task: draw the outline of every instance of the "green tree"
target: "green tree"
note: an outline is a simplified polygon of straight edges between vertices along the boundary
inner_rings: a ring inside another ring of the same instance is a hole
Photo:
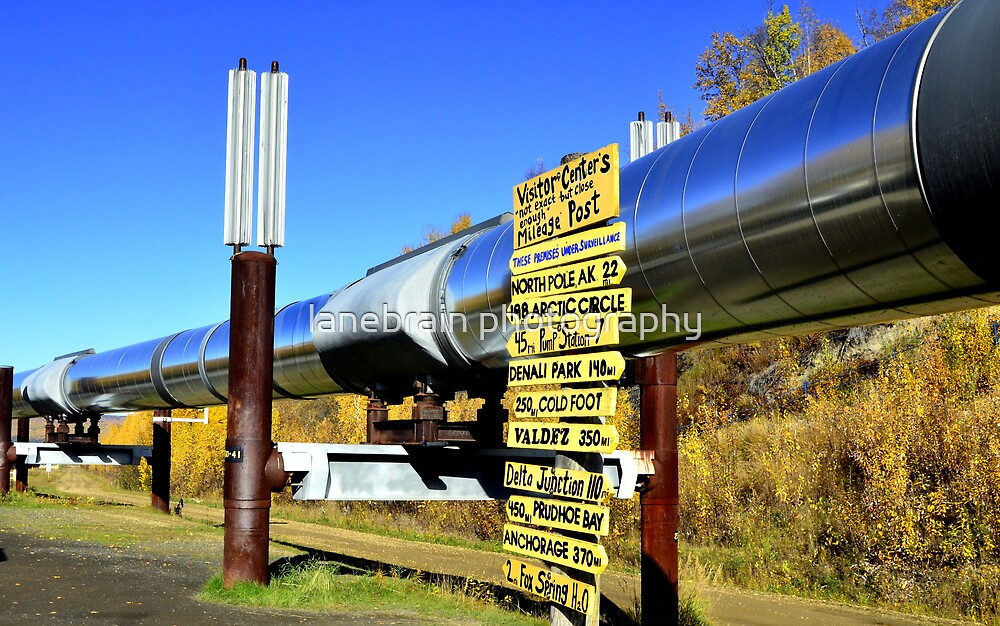
[[[779,13],[769,10],[762,24],[743,37],[738,37],[732,33],[713,33],[711,45],[700,55],[696,68],[696,88],[702,92],[702,99],[708,103],[704,112],[706,119],[716,120],[753,102],[783,87],[797,78],[795,59],[801,40],[799,23],[793,19],[786,4]]]
[[[785,4],[779,12],[769,11],[761,24],[742,37],[729,33],[713,33],[710,45],[699,57],[696,67],[696,87],[707,104],[703,114],[707,120],[714,121],[776,91],[797,79],[812,73],[853,53],[856,49],[849,37],[832,22],[818,18],[808,3],[803,3],[799,19],[794,18]]]
[[[759,83],[759,90],[769,94],[789,84],[797,79],[795,57],[801,42],[800,24],[792,18],[788,6],[784,5],[779,13],[769,10],[762,26],[755,29],[746,39],[753,53],[751,57],[754,61],[754,69],[758,70],[750,78]]]

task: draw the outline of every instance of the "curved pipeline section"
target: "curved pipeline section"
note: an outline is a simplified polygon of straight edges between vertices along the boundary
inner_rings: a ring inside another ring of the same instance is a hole
[[[622,329],[623,352],[640,357],[686,342],[690,333],[663,313],[698,319],[699,345],[755,340],[983,306],[1000,302],[1000,275],[989,257],[998,223],[1000,164],[1000,78],[991,69],[1000,59],[1000,2],[964,0],[959,5],[792,85],[625,167],[621,174],[622,221],[628,222],[625,286],[633,288],[633,314],[662,321],[654,328]],[[507,360],[502,310],[509,301],[513,229],[508,215],[371,270],[366,277],[336,292],[284,307],[275,314],[275,397],[300,397],[368,389],[404,396],[415,377],[459,389],[494,384]],[[228,322],[104,353],[63,359],[15,377],[15,416],[209,405],[226,401]]]

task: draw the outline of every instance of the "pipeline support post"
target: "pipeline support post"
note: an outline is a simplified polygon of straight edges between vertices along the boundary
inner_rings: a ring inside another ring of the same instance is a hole
[[[0,366],[0,493],[7,495],[10,491],[10,477],[11,463],[7,456],[13,446],[12,435],[12,419],[13,368],[9,366]]]
[[[561,566],[549,564],[550,569],[554,572],[567,575],[585,584],[594,586],[597,592],[592,601],[596,606],[586,614],[564,607],[557,603],[550,603],[550,626],[599,626],[601,592],[599,576],[582,570],[571,573]],[[554,468],[601,473],[604,467],[602,455],[593,453],[560,453],[555,456]],[[594,543],[600,543],[600,536],[582,532],[564,531],[563,534],[572,538]],[[599,423],[598,418],[583,418],[573,421],[580,423]]]
[[[367,443],[372,444],[382,443],[379,431],[375,425],[381,423],[388,421],[388,408],[385,402],[381,399],[373,395],[368,400],[368,405],[366,414],[367,420]]]
[[[642,451],[651,453],[655,472],[640,496],[641,522],[641,593],[643,625],[676,624],[678,619],[678,569],[677,512],[679,492],[678,480],[677,429],[677,380],[676,353],[669,351],[659,355],[638,360],[636,364],[636,379],[641,389],[640,440]]]
[[[20,457],[15,462],[15,488],[17,492],[23,493],[27,490],[28,484],[28,467],[25,461],[25,457]],[[29,442],[29,418],[18,418],[16,442]]]
[[[233,255],[226,455],[224,470],[224,499],[225,515],[223,569],[223,586],[230,589],[236,582],[254,582],[265,585],[269,583],[268,558],[270,488],[266,475],[266,466],[274,446],[271,437],[273,362],[273,331],[276,261],[273,256],[258,252],[244,252]]]
[[[152,471],[151,490],[151,506],[156,510],[166,514],[170,514],[170,482],[171,460],[171,425],[170,418],[173,412],[169,410],[154,410],[153,417],[152,450],[151,467]]]

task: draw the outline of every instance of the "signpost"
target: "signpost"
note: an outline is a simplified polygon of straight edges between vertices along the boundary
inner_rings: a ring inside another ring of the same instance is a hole
[[[512,496],[508,501],[506,508],[509,520],[522,524],[534,524],[581,532],[587,532],[602,536],[608,536],[610,527],[609,518],[610,509],[606,506],[522,496]]]
[[[612,225],[573,234],[520,249],[516,249],[510,261],[510,268],[513,274],[517,275],[624,251],[626,242],[624,222],[619,222]]]
[[[625,365],[623,356],[617,351],[592,354],[585,354],[527,359],[511,362],[508,367],[508,386],[515,386],[562,383],[606,381],[617,381],[622,375]]]
[[[520,300],[513,300],[508,310],[508,320],[515,324],[539,323],[543,321],[569,321],[579,324],[584,324],[591,327],[599,326],[600,320],[607,316],[631,311],[631,287],[607,290],[573,293]]]
[[[599,611],[599,575],[607,566],[607,555],[599,540],[609,532],[609,508],[601,504],[611,495],[602,470],[601,454],[615,451],[620,440],[617,430],[603,419],[614,414],[618,391],[613,386],[624,372],[625,360],[618,351],[586,352],[619,344],[619,315],[632,312],[632,289],[619,287],[627,269],[622,258],[614,254],[626,248],[626,224],[606,222],[620,214],[617,144],[568,160],[563,165],[514,187],[514,251],[510,262],[512,300],[506,316],[517,328],[506,344],[513,359],[508,366],[509,387],[555,383],[574,386],[557,390],[519,392],[514,400],[514,418],[507,428],[507,446],[560,451],[554,467],[506,462],[503,485],[516,490],[542,494],[548,498],[513,495],[506,504],[509,523],[504,526],[504,547],[513,552],[539,558],[572,573],[553,571],[511,559],[503,567],[508,583],[552,601],[552,624],[581,623],[596,624]],[[568,535],[539,530],[521,524],[565,531]],[[527,421],[523,419],[558,418],[562,421]]]
[[[547,449],[594,453],[613,453],[620,440],[617,430],[613,425],[530,422],[510,423],[508,435],[508,446],[520,448]]]
[[[522,590],[542,597],[547,600],[585,614],[591,612],[591,603],[596,603],[598,598],[596,588],[592,585],[585,584],[563,575],[549,571],[543,568],[514,559],[507,559],[503,567],[504,576],[510,584]]]
[[[615,286],[621,283],[628,268],[620,256],[614,255],[525,274],[512,276],[511,283],[512,295],[513,299],[545,296],[601,287]]]
[[[526,356],[615,345],[619,344],[619,329],[617,316],[612,316],[576,322],[555,323],[551,325],[515,331],[507,343],[508,352],[513,356]]]
[[[605,417],[614,415],[618,388],[610,387],[597,389],[567,389],[518,393],[514,402],[513,410],[515,418],[562,417]]]
[[[613,144],[577,158],[556,168],[513,187],[513,200],[515,219],[515,249],[602,222],[619,215],[619,166],[617,145]]]
[[[602,545],[574,539],[557,534],[509,524],[504,524],[503,544],[505,549],[519,554],[536,557],[572,568],[596,574],[603,572],[607,566],[607,553]]]
[[[558,497],[570,498],[598,503],[610,498],[612,489],[604,474],[600,473],[513,462],[506,462],[503,486],[511,488]]]

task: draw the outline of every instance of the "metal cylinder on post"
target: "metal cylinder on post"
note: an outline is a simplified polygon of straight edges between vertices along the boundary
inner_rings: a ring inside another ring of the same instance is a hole
[[[8,494],[10,490],[10,476],[11,464],[8,458],[8,451],[13,447],[12,434],[13,367],[9,366],[0,366],[0,493]]]
[[[274,445],[271,439],[271,420],[273,365],[273,326],[276,261],[273,256],[257,252],[242,252],[233,256],[226,454],[224,472],[225,533],[224,537],[223,582],[227,589],[237,582],[268,583],[268,535],[270,490],[266,475],[266,466]]]
[[[171,425],[170,418],[172,414],[171,410],[155,410],[153,414],[152,457],[151,506],[159,512],[170,514],[170,482],[171,460]]]
[[[656,356],[641,359],[636,362],[636,380],[641,385],[640,439],[642,451],[651,452],[655,472],[640,496],[641,520],[641,592],[643,625],[677,624],[678,615],[678,568],[677,511],[679,492],[678,479],[677,430],[677,381],[676,352],[668,351]]]

